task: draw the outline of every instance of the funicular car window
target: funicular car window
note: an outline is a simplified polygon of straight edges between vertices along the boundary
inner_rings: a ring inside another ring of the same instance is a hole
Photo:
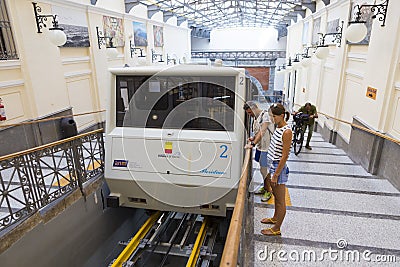
[[[234,116],[235,96],[234,91],[235,81],[235,77],[221,77],[157,76],[157,78],[140,76],[121,76],[117,78],[116,106],[117,118],[117,126],[132,127],[162,128],[204,130],[224,130],[233,131],[234,127]],[[130,102],[127,109],[126,102]]]

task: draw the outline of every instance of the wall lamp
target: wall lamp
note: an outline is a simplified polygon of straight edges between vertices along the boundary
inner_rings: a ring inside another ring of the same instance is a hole
[[[301,64],[304,66],[302,67],[307,67],[311,64],[312,60],[310,54],[309,56],[309,51],[311,48],[315,50],[314,51],[315,53],[316,46],[308,46],[304,48],[304,51],[302,55],[301,53],[302,58],[303,58],[301,62]]]
[[[107,36],[101,36],[104,34],[100,31],[98,26],[96,26],[97,36],[98,41],[98,45],[99,49],[101,49],[101,45],[106,45],[107,51],[107,56],[112,59],[116,58],[118,54],[118,52],[116,48],[113,44],[113,40],[112,42],[113,37]],[[107,39],[109,39],[109,46],[107,46],[106,38]]]
[[[146,57],[146,55],[143,55],[143,49],[141,48],[136,47],[132,44],[132,40],[130,40],[130,45],[131,59],[135,53],[136,55],[135,51],[138,50],[140,51],[140,55],[137,57]]]
[[[288,62],[286,65],[287,67],[291,67],[287,69],[291,69],[292,65],[292,60],[290,56],[289,55]]]
[[[296,68],[300,66],[300,56],[302,56],[302,54],[298,53],[297,54],[296,52],[295,57],[292,62],[294,68]]]
[[[279,65],[276,70],[276,73],[277,75],[284,74],[286,69],[286,64],[281,64],[283,65]]]
[[[295,60],[294,58],[293,63],[299,63],[300,61],[299,57],[302,55],[300,53],[296,53],[295,56]]]
[[[155,53],[154,49],[151,49],[152,55],[152,63],[157,60],[157,57],[160,57],[159,61],[157,62],[164,62],[163,58],[162,57],[164,55]]]
[[[42,15],[40,14],[42,11],[41,7],[36,4],[38,3],[32,2],[33,5],[36,22],[37,30],[38,33],[42,33],[41,29],[44,27],[47,27],[45,22],[46,22],[48,18],[52,18],[52,23],[53,27],[49,29],[49,33],[48,35],[51,42],[57,46],[61,46],[65,44],[67,40],[66,34],[64,33],[63,29],[59,27],[57,19],[57,15],[49,14],[51,15]]]
[[[324,33],[318,33],[320,36],[320,41],[318,45],[317,44],[317,49],[315,53],[316,57],[322,60],[327,58],[329,54],[329,50],[328,45],[325,44],[325,40],[326,36],[331,35],[334,37],[334,38],[333,42],[337,42],[339,48],[341,46],[342,34],[344,21],[342,21],[341,23],[341,27],[340,25],[336,27],[336,32],[327,33],[323,34]]]
[[[364,39],[367,34],[367,28],[365,24],[367,22],[364,20],[362,20],[362,9],[369,9],[373,14],[372,19],[373,19],[379,16],[378,20],[382,22],[381,27],[385,26],[385,23],[389,1],[390,0],[386,0],[380,4],[376,4],[354,5],[354,16],[355,20],[348,23],[351,25],[347,28],[346,35],[346,39],[352,43],[356,43],[360,42]]]
[[[177,61],[175,56],[172,57],[171,58],[167,52],[167,65],[171,62],[174,64],[172,65],[176,65],[176,63]]]

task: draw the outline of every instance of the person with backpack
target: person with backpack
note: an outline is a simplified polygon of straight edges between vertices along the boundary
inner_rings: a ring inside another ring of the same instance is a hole
[[[301,112],[301,113],[309,115],[308,119],[305,123],[303,128],[303,132],[305,132],[307,127],[308,127],[308,132],[307,139],[306,143],[305,148],[309,150],[313,150],[312,149],[310,145],[310,141],[312,137],[314,127],[315,119],[316,118],[318,118],[318,114],[316,106],[311,104],[312,103],[307,102],[304,106],[300,107],[300,108],[296,113],[295,111],[294,115]]]

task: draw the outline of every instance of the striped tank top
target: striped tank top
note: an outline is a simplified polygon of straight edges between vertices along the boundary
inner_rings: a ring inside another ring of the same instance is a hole
[[[268,159],[272,160],[273,161],[279,161],[282,157],[283,142],[282,138],[283,134],[287,129],[291,129],[289,125],[286,125],[280,128],[276,128],[271,139],[271,141],[268,150]]]

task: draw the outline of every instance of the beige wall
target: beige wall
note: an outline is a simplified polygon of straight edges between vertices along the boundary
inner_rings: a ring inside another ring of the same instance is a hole
[[[386,26],[382,27],[378,19],[374,19],[369,45],[348,45],[343,37],[341,47],[331,46],[328,58],[324,60],[313,59],[313,64],[307,68],[302,67],[296,71],[300,73],[296,92],[295,103],[301,105],[309,100],[318,106],[320,111],[335,117],[351,122],[353,117],[357,116],[371,128],[388,134],[396,138],[400,139],[400,72],[399,68],[400,48],[400,17],[398,11],[400,7],[400,1],[390,1],[386,21]],[[302,51],[298,48],[302,43],[302,26],[306,20],[312,23],[314,19],[321,17],[321,31],[326,32],[326,23],[337,18],[344,21],[343,36],[346,32],[350,8],[350,0],[343,0],[331,1],[331,4],[325,7],[321,1],[317,0],[317,10],[314,14],[307,12],[308,17],[288,27],[288,39],[292,43],[288,47],[288,54],[292,55]],[[330,128],[337,131],[345,140],[349,141],[351,128],[347,125],[329,120],[321,116],[318,121],[324,123]],[[365,96],[368,86],[378,89],[376,101]],[[308,46],[312,42],[310,33],[308,39]],[[310,25],[309,33],[312,32],[312,25]]]
[[[111,84],[108,68],[128,64],[132,66],[139,63],[130,57],[129,38],[133,33],[132,21],[141,21],[147,23],[149,45],[146,49],[147,63],[151,63],[151,50],[153,42],[153,24],[164,26],[164,47],[157,49],[157,53],[163,53],[166,60],[166,53],[180,55],[184,53],[190,54],[190,30],[186,27],[176,27],[176,20],[171,20],[166,23],[163,22],[161,13],[151,19],[147,19],[147,12],[145,8],[139,5],[126,14],[124,0],[98,0],[95,6],[91,5],[89,0],[45,0],[38,2],[43,14],[52,14],[52,6],[77,10],[86,15],[91,47],[56,47],[46,38],[50,21],[47,22],[48,27],[43,29],[43,34],[37,33],[32,3],[25,0],[6,0],[8,10],[19,60],[0,61],[0,96],[4,101],[7,116],[7,120],[0,123],[4,125],[42,117],[59,111],[72,106],[73,114],[95,111],[107,108],[107,90],[110,90]],[[115,60],[107,58],[105,46],[98,48],[96,25],[103,31],[102,22],[103,15],[111,16],[123,19],[125,47],[118,47],[119,54]],[[105,114],[76,117],[78,129],[83,129],[105,119]]]

